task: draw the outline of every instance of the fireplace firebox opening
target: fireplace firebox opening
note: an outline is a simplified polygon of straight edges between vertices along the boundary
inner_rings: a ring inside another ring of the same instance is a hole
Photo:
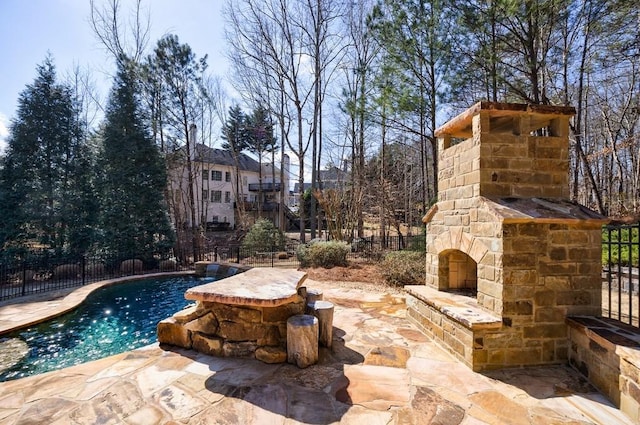
[[[439,269],[438,276],[442,291],[443,290],[476,297],[477,292],[477,264],[470,256],[463,252],[458,250],[447,250],[439,253]]]

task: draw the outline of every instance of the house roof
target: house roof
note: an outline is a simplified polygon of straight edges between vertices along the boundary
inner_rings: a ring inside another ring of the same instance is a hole
[[[202,144],[196,144],[195,149],[195,161],[200,162],[218,165],[222,165],[235,167],[236,163],[234,159],[234,156],[231,151],[221,149],[211,148]],[[238,165],[240,169],[246,171],[259,172],[260,167],[258,161],[242,153],[238,154]]]

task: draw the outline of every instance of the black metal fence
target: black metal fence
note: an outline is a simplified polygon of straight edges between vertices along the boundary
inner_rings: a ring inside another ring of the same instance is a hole
[[[628,225],[608,225],[603,228],[603,244],[602,248],[603,266],[603,292],[602,297],[603,301],[602,312],[603,316],[608,317],[636,326],[640,326],[639,320],[640,302],[639,256],[640,248],[640,223]]]
[[[174,259],[167,255],[143,256],[135,255],[112,257],[98,255],[94,256],[67,257],[55,256],[44,250],[40,250],[24,255],[19,259],[10,259],[4,258],[0,263],[0,301],[23,296],[76,287],[101,280],[131,275],[152,273],[163,271],[177,271],[189,268],[182,266]]]
[[[178,260],[170,253],[140,256],[135,254],[112,257],[104,255],[73,257],[65,257],[55,256],[45,250],[40,250],[18,258],[0,257],[0,301],[30,295],[76,287],[101,280],[126,276],[161,272],[193,270],[194,264],[192,257],[185,260]],[[231,262],[254,267],[278,267],[297,268],[301,265],[296,255],[298,243],[292,242],[283,247],[262,249],[248,249],[238,245],[225,244],[202,247],[196,260]],[[347,258],[350,262],[368,262],[380,260],[385,252],[419,247],[421,242],[424,247],[424,236],[400,237],[395,236],[383,240],[378,237],[358,239],[351,243],[351,248]]]

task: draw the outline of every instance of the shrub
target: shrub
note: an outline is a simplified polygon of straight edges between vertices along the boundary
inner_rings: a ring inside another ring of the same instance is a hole
[[[330,268],[336,266],[344,266],[348,265],[347,256],[350,250],[350,246],[345,242],[333,241],[313,241],[308,244],[299,246],[296,253],[302,267],[319,267]]]
[[[285,237],[281,230],[276,228],[272,222],[266,219],[258,219],[251,228],[242,241],[242,247],[247,250],[254,251],[262,251],[283,250],[285,245]]]
[[[390,284],[400,286],[415,284],[420,284],[424,283],[426,271],[425,258],[425,254],[421,252],[411,251],[400,251],[396,252],[391,252],[386,255],[380,266],[382,275],[385,281]]]

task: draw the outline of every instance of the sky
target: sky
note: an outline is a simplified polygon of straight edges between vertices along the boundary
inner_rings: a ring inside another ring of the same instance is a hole
[[[37,65],[43,62],[49,52],[52,56],[59,78],[69,73],[76,67],[90,70],[94,81],[105,97],[109,89],[115,69],[113,61],[93,33],[89,23],[90,9],[89,0],[0,0],[0,150],[4,148],[10,120],[15,117],[19,95],[35,78]],[[188,43],[198,58],[208,54],[208,65],[212,73],[222,77],[227,73],[227,64],[224,54],[224,32],[221,12],[223,0],[143,0],[143,9],[149,11],[151,22],[151,30],[148,50],[152,49],[158,39],[169,32],[177,35],[181,43]],[[120,0],[122,11],[128,14],[132,11],[134,0]],[[96,0],[97,5],[106,0]]]

